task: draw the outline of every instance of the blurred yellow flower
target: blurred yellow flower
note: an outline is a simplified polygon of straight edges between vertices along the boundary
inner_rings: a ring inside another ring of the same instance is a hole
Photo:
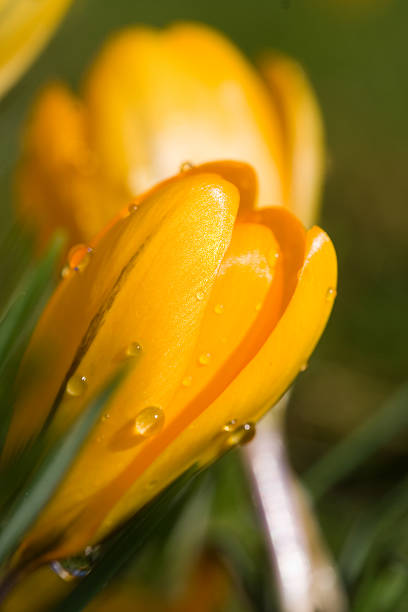
[[[50,301],[34,333],[23,366],[29,369],[35,361],[42,363],[34,379],[21,387],[3,461],[14,461],[20,448],[47,423],[50,435],[56,437],[68,427],[121,362],[128,360],[133,367],[89,437],[65,480],[24,541],[18,555],[21,560],[40,555],[43,560],[68,556],[98,539],[142,505],[191,465],[207,463],[230,447],[250,439],[256,421],[277,401],[307,360],[323,330],[332,307],[336,289],[336,255],[328,236],[316,226],[308,231],[285,206],[257,208],[258,196],[255,173],[248,165],[238,162],[215,162],[187,169],[135,199],[88,247],[79,247],[70,254],[68,271]]]
[[[44,244],[57,227],[67,228],[72,242],[87,242],[102,228],[127,200],[177,172],[183,162],[201,163],[214,160],[234,159],[252,164],[259,177],[259,206],[284,204],[291,208],[308,227],[314,217],[324,164],[321,119],[313,93],[301,68],[293,61],[271,53],[263,58],[259,75],[233,45],[221,35],[203,25],[195,24],[179,24],[162,31],[141,27],[133,27],[114,35],[106,44],[87,75],[81,96],[77,97],[61,84],[50,84],[38,97],[24,135],[23,157],[17,179],[21,218],[36,227],[40,244]]]
[[[7,91],[36,57],[52,33],[70,4],[71,0],[21,0],[0,0],[0,97]]]

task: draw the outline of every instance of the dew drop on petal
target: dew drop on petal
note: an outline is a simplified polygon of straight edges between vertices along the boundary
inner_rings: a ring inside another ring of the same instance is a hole
[[[254,423],[247,423],[233,430],[228,437],[225,444],[229,447],[246,444],[252,440],[256,432]]]
[[[149,406],[145,408],[136,416],[134,424],[134,430],[136,434],[146,438],[151,436],[158,432],[162,427],[164,423],[164,413],[161,407]]]
[[[255,307],[255,309],[258,313],[260,311],[262,307],[262,303],[257,303]]]
[[[308,363],[306,362],[302,364],[300,368],[300,372],[302,372],[306,371],[308,367]]]
[[[199,356],[198,360],[199,364],[203,366],[204,366],[209,364],[211,360],[211,354],[209,353],[203,353]]]
[[[90,261],[91,255],[94,249],[84,244],[77,244],[71,248],[68,254],[68,264],[70,269],[78,272],[82,272],[86,268]]]
[[[202,291],[198,291],[200,292],[197,292],[196,296],[197,300],[202,301],[204,299],[205,295]]]
[[[276,267],[279,257],[279,253],[272,249],[269,253],[267,258],[268,260],[269,265],[272,270]]]
[[[237,424],[237,420],[236,419],[232,419],[226,423],[223,428],[224,431],[227,432],[231,432],[235,430]]]
[[[336,298],[337,292],[335,288],[331,287],[329,287],[326,293],[326,299],[328,302],[332,302]]]
[[[184,161],[180,166],[180,172],[186,172],[194,167],[194,164],[190,161]]]
[[[86,391],[87,387],[87,377],[77,374],[68,379],[66,386],[66,390],[67,394],[73,397],[77,397],[81,395]]]
[[[126,356],[130,358],[133,358],[139,356],[142,352],[143,349],[140,343],[136,342],[131,342],[126,349]]]
[[[222,314],[224,311],[224,305],[222,304],[216,304],[214,308],[214,312],[217,314]]]
[[[187,376],[183,378],[182,382],[182,386],[187,387],[191,386],[192,382],[192,376]]]
[[[135,204],[130,204],[128,208],[129,215],[130,214],[134,213],[138,210],[139,206]]]

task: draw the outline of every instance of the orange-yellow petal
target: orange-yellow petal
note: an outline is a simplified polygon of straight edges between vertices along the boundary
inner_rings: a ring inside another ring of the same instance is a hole
[[[71,241],[88,241],[129,198],[129,192],[115,189],[101,173],[97,156],[90,148],[88,140],[85,110],[82,102],[63,85],[56,83],[46,87],[39,96],[34,107],[24,135],[23,155],[17,174],[18,208],[20,219],[35,232],[38,245],[46,245],[56,228],[63,228],[67,233]]]
[[[325,166],[325,152],[322,120],[320,110],[309,80],[300,65],[290,58],[270,53],[264,57],[260,64],[261,72],[270,91],[271,105],[280,118],[284,161],[282,178],[285,204],[298,216],[308,228],[316,218]]]
[[[44,363],[36,378],[26,385],[18,403],[6,448],[6,456],[10,457],[52,415],[49,432],[55,436],[62,432],[84,408],[92,395],[124,359],[133,360],[134,366],[97,425],[62,487],[45,510],[23,548],[37,547],[51,526],[60,533],[75,519],[75,532],[61,542],[62,554],[68,554],[87,541],[98,523],[98,516],[109,504],[109,495],[88,522],[84,516],[85,508],[121,473],[136,456],[142,456],[150,435],[157,432],[168,418],[165,409],[176,391],[195,347],[201,322],[218,269],[230,241],[239,199],[237,187],[213,174],[197,174],[166,183],[143,201],[138,210],[120,221],[101,239],[84,269],[71,271],[62,282],[40,321],[26,356],[26,367],[42,354]],[[35,422],[26,416],[36,414]]]

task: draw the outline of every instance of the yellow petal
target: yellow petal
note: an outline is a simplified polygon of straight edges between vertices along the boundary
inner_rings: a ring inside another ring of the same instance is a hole
[[[149,436],[167,415],[162,411],[176,391],[196,344],[201,322],[218,268],[230,241],[239,199],[237,188],[214,174],[197,174],[166,183],[143,200],[138,210],[120,221],[102,238],[84,270],[73,270],[61,283],[38,325],[25,359],[26,369],[39,355],[44,360],[36,378],[26,385],[17,406],[6,448],[6,457],[12,456],[42,425],[47,417],[55,411],[48,431],[55,436],[66,429],[100,386],[124,359],[134,360],[134,367],[109,406],[108,412],[97,425],[60,491],[51,502],[25,546],[37,545],[50,526],[62,532],[73,518],[77,519],[74,535],[62,543],[65,555],[73,552],[80,541],[83,545],[98,522],[98,512],[87,522],[83,517],[84,508],[96,494],[100,494],[134,457],[143,454]],[[35,422],[26,416],[36,414]],[[97,511],[103,511],[109,500]]]
[[[84,105],[63,85],[56,83],[46,87],[38,97],[26,129],[24,140],[23,157],[17,173],[18,211],[20,219],[36,232],[37,244],[46,245],[56,228],[65,228],[71,242],[88,241],[117,211],[130,197],[128,192],[114,189],[101,173],[96,155],[90,148],[88,140]]]
[[[127,491],[102,525],[100,533],[104,533],[123,516],[130,513],[136,504],[141,506],[156,492],[194,463],[205,463],[213,459],[230,445],[231,427],[225,426],[232,423],[237,428],[254,423],[275,403],[288,387],[311,354],[325,326],[334,301],[337,276],[336,255],[331,241],[323,231],[316,227],[307,233],[304,255],[297,274],[295,268],[296,287],[288,304],[276,326],[259,350],[234,379],[216,399],[199,414],[190,409],[190,423],[184,422],[185,429],[178,431],[169,445],[150,457],[150,465],[134,466],[122,478],[127,484]],[[288,243],[279,243],[283,254],[288,252]],[[276,215],[290,215],[283,209],[276,209]],[[232,442],[239,440],[240,432],[234,431]]]
[[[0,0],[0,97],[9,89],[35,58],[50,36],[72,0],[44,0],[33,2],[25,0],[15,0],[11,1]]]
[[[271,54],[264,57],[260,65],[261,71],[269,88],[272,106],[280,116],[284,157],[283,183],[285,203],[302,221],[306,226],[310,226],[316,218],[325,166],[325,154],[322,119],[319,107],[310,83],[300,65],[289,58]]]
[[[86,83],[85,102],[87,107],[92,145],[100,154],[105,173],[114,183],[123,184],[136,194],[152,186],[158,181],[174,174],[183,162],[200,163],[216,159],[234,159],[251,163],[259,176],[259,198],[263,203],[278,204],[282,202],[280,173],[282,164],[281,155],[280,128],[263,83],[237,49],[222,36],[202,25],[180,24],[161,32],[146,28],[133,28],[115,35],[105,46],[90,72]]]

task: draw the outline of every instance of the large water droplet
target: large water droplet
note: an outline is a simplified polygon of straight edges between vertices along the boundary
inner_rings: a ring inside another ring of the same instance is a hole
[[[66,387],[66,391],[70,396],[77,397],[81,395],[86,391],[87,387],[87,377],[76,374],[70,378],[67,382]]]
[[[254,423],[245,423],[245,424],[233,430],[228,437],[225,444],[229,447],[245,444],[252,440],[256,432]]]
[[[186,172],[194,167],[194,164],[190,161],[184,161],[180,166],[180,172]]]
[[[209,364],[211,360],[211,354],[209,353],[203,353],[198,357],[198,361],[200,365],[204,366]]]
[[[140,343],[136,342],[131,342],[126,349],[126,356],[130,358],[136,357],[140,355],[141,354],[143,349]]]
[[[153,406],[149,406],[144,409],[136,416],[134,424],[134,430],[136,434],[145,437],[149,437],[158,432],[162,427],[164,423],[164,413],[161,407]]]
[[[68,264],[70,269],[81,272],[86,268],[90,261],[91,255],[94,249],[84,244],[77,244],[71,248],[68,254]]]

